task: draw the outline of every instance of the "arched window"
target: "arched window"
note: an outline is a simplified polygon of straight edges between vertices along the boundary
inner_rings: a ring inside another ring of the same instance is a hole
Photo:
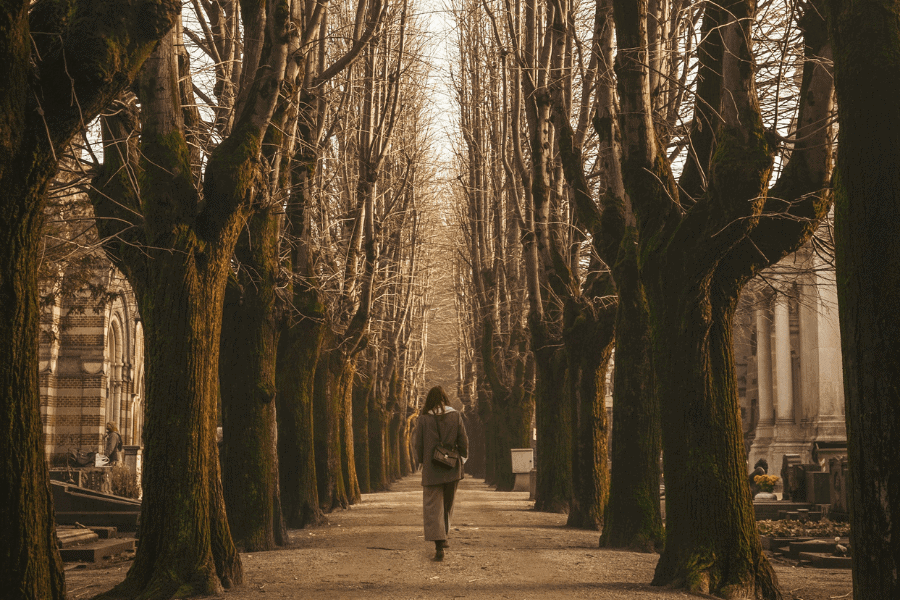
[[[120,325],[117,319],[113,318],[110,322],[107,338],[107,371],[106,420],[115,423],[121,431],[123,418],[121,400],[121,392],[123,345]]]

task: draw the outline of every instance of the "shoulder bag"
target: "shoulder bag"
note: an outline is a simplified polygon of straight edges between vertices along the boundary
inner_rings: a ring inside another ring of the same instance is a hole
[[[459,459],[459,454],[455,446],[445,442],[440,438],[441,434],[439,422],[436,415],[434,415],[439,438],[439,442],[435,447],[432,458],[432,463],[436,466],[443,469],[452,469],[457,466]]]

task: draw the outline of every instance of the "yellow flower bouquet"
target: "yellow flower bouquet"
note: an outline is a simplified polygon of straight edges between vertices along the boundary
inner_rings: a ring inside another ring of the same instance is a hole
[[[774,487],[779,478],[778,476],[774,475],[758,475],[754,477],[754,481],[761,491],[764,492],[771,493],[774,489]]]

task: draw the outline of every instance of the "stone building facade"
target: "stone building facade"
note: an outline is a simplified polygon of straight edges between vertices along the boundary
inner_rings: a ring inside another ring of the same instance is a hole
[[[107,422],[115,422],[122,436],[127,463],[138,471],[142,441],[144,382],[143,331],[133,292],[122,274],[110,265],[104,271],[95,271],[91,287],[73,295],[52,294],[51,286],[62,287],[60,283],[68,274],[60,274],[61,279],[45,285],[45,297],[52,299],[44,304],[41,320],[39,377],[40,381],[40,399],[46,456],[52,462],[60,461],[69,450],[95,451],[102,452]]]
[[[816,446],[841,446],[845,439],[843,383],[836,287],[833,267],[821,257],[812,245],[808,245],[757,277],[746,289],[735,318],[734,339],[736,367],[746,450],[750,469],[760,459],[766,459],[771,474],[780,474],[784,454],[797,454],[803,464],[827,461],[832,450],[815,450]]]

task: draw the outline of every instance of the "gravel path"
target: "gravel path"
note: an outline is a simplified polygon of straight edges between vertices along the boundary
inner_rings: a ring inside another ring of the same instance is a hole
[[[564,528],[565,516],[533,512],[526,493],[497,493],[478,480],[466,479],[460,485],[446,560],[433,563],[433,543],[424,541],[421,520],[421,490],[417,475],[395,483],[391,492],[364,495],[363,501],[349,510],[334,512],[323,527],[291,531],[292,548],[271,552],[242,554],[246,583],[218,597],[224,600],[247,600],[282,598],[340,599],[385,598],[397,599],[462,598],[485,600],[502,599],[542,599],[647,600],[697,597],[649,585],[658,555],[604,550],[597,548],[598,533]],[[852,600],[850,571],[798,568],[788,563],[774,563],[787,600]],[[124,577],[129,562],[98,568],[72,569],[66,574],[71,599],[77,600],[106,590]]]

